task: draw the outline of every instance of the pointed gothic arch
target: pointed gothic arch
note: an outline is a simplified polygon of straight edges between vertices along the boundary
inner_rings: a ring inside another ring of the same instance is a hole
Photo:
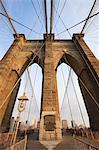
[[[24,36],[25,35],[17,35],[12,45],[6,54],[0,62],[0,108],[1,106],[0,115],[0,123],[1,125],[4,118],[4,115],[7,110],[7,108],[10,98],[9,100],[8,96],[13,87],[16,83],[30,62],[32,62],[31,61],[33,57],[36,63],[39,57],[39,65],[42,67],[43,73],[47,74],[46,75],[46,79],[49,79],[48,76],[50,77],[52,71],[52,74],[54,78],[53,87],[55,87],[56,88],[52,91],[53,95],[53,98],[57,97],[56,79],[55,74],[56,69],[59,63],[64,62],[69,64],[73,69],[77,75],[78,77],[79,83],[87,110],[89,117],[91,129],[95,131],[99,131],[99,118],[98,120],[99,113],[99,109],[97,105],[99,102],[99,61],[97,61],[95,57],[90,50],[83,39],[83,35],[75,34],[72,40],[54,40],[54,37],[52,38],[41,40],[26,40]],[[43,79],[44,84],[45,88],[42,92],[42,95],[47,96],[45,93],[48,92],[47,86],[50,86],[45,83],[49,81]],[[46,102],[43,98],[44,106],[43,104],[41,108],[41,113],[43,109],[46,112],[45,108],[47,109],[48,104],[48,100],[46,98]],[[55,106],[58,112],[58,100],[55,99],[53,107]],[[44,65],[45,61],[47,66]],[[49,67],[50,71],[50,73],[48,69],[48,68]],[[95,102],[96,100],[97,104]],[[51,102],[50,105],[52,105]],[[6,92],[5,90],[6,87]],[[10,106],[11,107],[12,103]],[[94,110],[92,109],[95,108]]]

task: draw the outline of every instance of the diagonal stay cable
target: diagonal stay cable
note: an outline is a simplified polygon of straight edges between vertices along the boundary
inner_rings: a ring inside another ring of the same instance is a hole
[[[84,35],[85,35],[88,29],[92,23],[93,23],[97,16],[95,16],[91,22],[90,22],[86,28],[85,30],[84,28]],[[97,11],[99,9],[97,8],[95,11]],[[95,3],[95,5],[96,5],[96,4]],[[93,32],[94,32],[94,31],[93,30]]]
[[[33,0],[31,0],[31,3],[37,16],[39,21],[43,27],[45,26],[43,25],[39,15],[38,14],[37,10],[34,4]],[[46,28],[44,28],[44,29],[45,29]]]
[[[27,26],[16,20],[11,17],[9,17],[12,21],[27,29],[34,32],[35,33],[41,35],[40,33],[34,30]],[[1,16],[7,17],[7,15],[6,15],[1,12],[0,11],[0,15],[3,15]]]
[[[58,0],[58,2],[56,10],[58,11],[60,4],[60,0]],[[55,15],[56,17],[56,14]]]
[[[38,32],[37,32],[29,27],[16,20],[11,17],[9,17],[11,21],[12,20],[14,22],[27,29],[34,32],[35,33],[39,35],[42,35]],[[5,17],[7,17],[7,15],[6,15],[1,12],[0,13],[1,15]]]
[[[14,19],[11,17],[9,17],[10,19],[11,20],[24,27],[29,30],[30,30],[32,29],[27,26]],[[7,17],[7,15],[1,12],[0,13],[1,15]]]
[[[12,88],[6,97],[3,102],[0,106],[0,111],[1,109],[4,105],[9,97],[12,93],[15,88],[20,81],[22,76],[23,75],[21,75]],[[34,55],[30,62],[26,68],[27,69],[31,64],[35,58],[40,52],[40,51],[43,47],[45,45],[46,41],[45,41],[38,50],[39,51],[35,51],[34,54]],[[32,50],[31,53],[33,53]]]
[[[12,35],[13,35],[13,32],[12,31],[6,22],[2,17],[1,15],[0,17],[2,21],[3,23],[4,21],[4,23],[7,27]]]
[[[41,36],[43,35],[43,34],[35,31],[34,29],[37,24],[37,20],[36,20],[33,25],[31,31],[27,34],[26,38],[28,39],[32,33],[33,32]],[[43,27],[42,29],[42,25],[40,31],[42,31]]]
[[[63,78],[65,85],[66,85],[64,94],[62,103],[60,111],[62,111],[62,109],[64,102],[66,94],[67,94],[68,103],[70,111],[71,117],[72,121],[73,119],[72,113],[69,102],[69,97],[67,93],[67,90],[70,78],[71,74],[71,68],[70,68],[67,81],[67,85],[66,83],[63,71],[62,66],[61,67]],[[57,29],[56,27],[56,31],[57,33]],[[60,38],[58,34],[59,40]]]
[[[73,81],[72,74],[71,77],[70,76],[72,84],[76,98],[77,102],[80,112],[81,116],[84,126],[86,126],[86,125],[83,115],[80,104],[78,98],[78,97],[75,86]],[[68,70],[69,72],[69,67]],[[63,74],[64,76],[64,71]],[[63,70],[63,69],[62,68],[62,70]],[[64,80],[65,82],[65,79]]]
[[[67,95],[67,99],[70,112],[71,120],[73,120],[73,116],[71,107],[70,102],[70,101],[67,89],[68,87],[69,82],[71,75],[71,68],[70,68],[68,77],[67,84],[66,83],[63,71],[62,64],[61,66],[62,74],[64,82],[66,86],[65,85],[65,90],[63,99],[61,108],[61,112],[62,112],[62,108],[64,103],[65,98]]]
[[[44,19],[43,8],[41,8],[41,4],[40,4],[39,0],[37,0],[37,1],[39,8],[40,13],[42,16],[42,21]]]
[[[67,34],[68,33],[70,37],[72,37],[70,33],[65,24],[63,20],[56,9],[55,6],[53,6],[55,10],[59,17],[59,18],[61,21],[65,29],[65,33],[67,30]],[[59,35],[59,34],[58,33],[58,35]]]
[[[55,28],[61,15],[64,9],[67,2],[67,0],[65,0],[63,4],[62,8],[59,15],[58,16],[58,17],[54,25],[53,24],[53,28]],[[55,12],[58,12],[58,10],[56,8],[57,11]]]
[[[76,98],[77,102],[80,112],[81,116],[84,126],[86,126],[86,125],[83,115],[80,104],[79,102],[78,97],[75,86],[73,80],[72,76],[72,72],[71,72],[71,76],[70,76],[73,87]],[[64,74],[62,66],[61,67],[63,78],[65,84],[66,86],[66,83]],[[64,57],[65,61],[67,61],[66,56],[65,59]],[[69,72],[69,68],[67,66],[67,68]],[[72,69],[70,70],[72,71]]]
[[[30,38],[28,37],[32,34],[32,30],[34,33],[35,30],[34,29],[37,24],[39,20],[39,18],[37,21],[37,18],[33,24],[31,31],[28,33],[27,38]],[[38,5],[40,10],[40,14],[42,14],[42,12],[39,1],[37,0]],[[43,28],[42,23],[41,26],[40,32],[41,32]],[[40,36],[40,33],[39,34]],[[42,34],[41,33],[41,35],[42,35]]]
[[[71,74],[71,68],[70,68],[67,81],[67,85],[66,83],[63,71],[62,67],[61,65],[62,74],[65,85],[66,85],[64,94],[61,107],[60,111],[61,113],[64,102],[66,94],[67,94],[68,103],[71,116],[71,119],[73,119],[72,113],[69,102],[69,97],[67,93],[67,90],[70,78]],[[56,31],[57,33],[57,29],[56,27]],[[60,38],[58,34],[59,40]]]
[[[73,120],[73,115],[70,103],[69,95],[68,94],[68,90],[66,93],[68,102],[70,113],[71,119],[73,122],[74,118]]]
[[[32,103],[32,101],[34,93],[32,92],[31,98],[30,101],[29,109],[27,119],[28,122],[30,114]],[[37,77],[38,66],[37,65],[36,70],[34,79],[34,83],[33,84],[35,89],[36,76]],[[36,104],[37,104],[37,103],[36,102]],[[39,113],[40,113],[40,112],[39,111]]]
[[[3,4],[2,0],[0,0],[0,2],[5,13],[10,24],[15,34],[17,34],[16,30],[11,20],[5,7]]]
[[[32,83],[30,74],[28,69],[27,67],[27,71],[29,79],[31,86],[34,98],[37,106],[38,111],[39,113],[39,108],[37,102],[37,101],[34,90]]]
[[[33,99],[33,91],[31,96],[31,99],[30,99],[29,111],[28,111],[27,122],[29,120],[30,112],[31,111],[31,106],[32,106],[32,99]],[[34,77],[34,82],[33,84],[35,88],[35,82],[36,82],[37,72],[38,72],[38,64],[36,68],[35,77]],[[38,46],[39,42],[37,43],[36,48],[37,49],[37,46]],[[25,89],[26,89],[26,85],[25,85]],[[38,63],[39,63],[39,60],[38,60]],[[29,79],[27,78],[27,80]],[[31,69],[31,68],[30,68]],[[30,70],[31,71],[31,70]],[[27,84],[27,83],[26,84]],[[40,113],[40,112],[39,113]]]
[[[81,31],[81,35],[82,34],[87,24],[89,18],[95,6],[97,0],[94,0],[94,2],[90,11],[88,15],[87,20],[86,20],[84,25]]]
[[[89,95],[92,99],[96,105],[98,109],[99,112],[99,104],[95,98],[91,93],[88,88],[87,88],[85,84],[79,76],[79,79],[81,83],[85,89],[88,93]],[[64,59],[67,61],[67,59],[65,57]],[[64,53],[66,53],[65,50]],[[70,66],[69,62],[68,63]]]
[[[94,17],[95,15],[96,17],[99,13],[98,11],[97,13],[96,13],[92,15],[88,18],[86,18],[83,20],[79,22],[68,28],[64,30],[57,34],[58,35],[59,35],[67,31],[68,31],[73,28],[79,25],[87,20],[88,20]]]
[[[92,24],[96,18],[97,17],[96,15],[93,19],[84,30],[84,35],[85,35],[89,28]],[[94,33],[95,35],[95,30],[93,31]],[[97,32],[97,31],[96,30],[96,32]],[[88,36],[88,33],[87,34]],[[93,33],[92,32],[92,34],[93,34]]]
[[[88,67],[92,75],[97,83],[98,87],[99,85],[99,81],[98,83],[97,79],[91,69],[88,63],[85,59],[85,58],[80,51],[78,52],[80,52],[82,57],[85,62],[85,63]],[[61,20],[65,28],[66,28],[66,27],[64,23],[64,22],[60,16],[60,18]],[[69,31],[67,29],[64,31],[68,31],[69,34],[71,38],[72,38],[72,37]],[[91,16],[90,17],[90,18],[98,14],[99,14],[99,12],[95,14]],[[79,50],[78,46],[75,42],[74,40],[74,43]],[[88,18],[87,17],[87,19],[88,19]],[[85,18],[85,20],[86,20],[86,19]],[[59,35],[59,34],[58,33],[58,35]]]
[[[73,80],[72,76],[71,75],[71,80],[75,94],[78,105],[82,119],[84,125],[86,128],[86,125],[82,111],[79,101],[78,97],[75,86]]]
[[[67,86],[65,87],[65,92],[64,92],[63,101],[62,100],[61,111],[62,111],[62,107],[63,107],[64,101],[65,100],[65,96],[67,92],[68,84],[69,84],[70,76],[71,76],[71,68],[70,67],[69,74],[68,74],[67,84],[65,84]],[[63,78],[63,80],[66,80]],[[62,72],[62,74],[64,73]],[[64,77],[64,76],[63,76]]]

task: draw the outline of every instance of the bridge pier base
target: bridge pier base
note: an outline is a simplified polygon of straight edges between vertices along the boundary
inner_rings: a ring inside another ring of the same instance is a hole
[[[62,138],[61,127],[61,123],[60,118],[57,113],[56,111],[43,111],[41,116],[40,127],[39,140],[42,141],[50,141],[61,140]]]

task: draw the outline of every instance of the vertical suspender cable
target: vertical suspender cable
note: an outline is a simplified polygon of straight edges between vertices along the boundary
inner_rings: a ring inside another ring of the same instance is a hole
[[[50,35],[52,33],[52,29],[53,21],[53,0],[51,0],[51,5],[50,18]]]
[[[46,0],[44,0],[44,4],[45,16],[45,23],[46,33],[48,33],[48,29],[47,20],[47,9]]]
[[[67,94],[67,98],[69,107],[71,118],[72,122],[73,120],[73,116],[70,104],[69,95],[68,97],[68,92],[65,94]]]

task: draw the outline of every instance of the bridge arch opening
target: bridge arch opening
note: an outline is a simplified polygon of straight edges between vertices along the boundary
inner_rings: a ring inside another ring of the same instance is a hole
[[[24,72],[23,77],[23,81],[20,82],[22,82],[21,85],[18,95],[18,96],[23,95],[21,94],[25,92],[23,91],[24,89],[23,87],[25,87],[25,91],[26,94],[29,99],[29,101],[27,103],[26,109],[23,113],[22,120],[27,121],[31,124],[36,121],[36,122],[40,119],[40,115],[41,99],[42,83],[42,70],[40,66],[36,63],[32,64],[29,68],[28,67],[29,73],[28,75],[27,70]],[[15,108],[17,109],[17,105]],[[24,117],[25,114],[25,119]],[[26,73],[26,77],[25,75]],[[14,111],[15,113],[15,110]]]
[[[67,120],[69,128],[70,126],[71,128],[71,122],[74,121],[75,121],[75,122],[78,126],[81,125],[84,127],[86,124],[86,127],[89,127],[89,120],[88,116],[84,102],[80,89],[78,84],[77,77],[77,76],[71,68],[71,74],[70,71],[70,67],[65,63],[63,62],[58,66],[57,71],[57,79],[58,89],[59,105],[60,110],[61,120]],[[78,102],[79,101],[80,106],[81,108],[82,113],[81,111],[80,113],[79,104],[78,106]],[[84,120],[83,119],[81,115],[83,114]],[[78,95],[75,95],[75,91],[76,89],[76,94]],[[75,98],[78,98],[78,100],[77,102],[77,99]],[[72,84],[73,81],[73,86]],[[73,87],[74,86],[76,87]]]
[[[26,124],[27,121],[28,125],[32,126],[33,124],[37,125],[38,120],[39,122],[40,116],[41,99],[42,85],[42,68],[36,63],[31,64],[28,68],[28,70],[26,69],[22,75],[20,86],[18,92],[16,96],[15,101],[12,107],[13,107],[11,112],[9,113],[11,113],[8,119],[7,120],[6,115],[5,113],[5,118],[4,118],[2,126],[6,125],[6,127],[4,128],[8,129],[9,127],[10,121],[7,126],[7,121],[11,120],[9,119],[14,117],[15,121],[18,115],[18,105],[19,103],[18,98],[24,94],[25,92],[25,94],[29,100],[30,101],[27,101],[25,110],[21,113],[20,118],[20,122],[21,120],[22,124]],[[8,107],[7,109],[9,109]]]
[[[74,55],[77,53],[75,52],[76,53],[71,53],[71,50],[68,54],[68,51],[67,53],[65,52],[61,58],[57,66],[57,67],[62,63],[64,62],[65,63],[71,67],[77,76],[78,77],[78,81],[79,85],[84,101],[88,115],[90,124],[90,128],[94,131],[98,131],[98,122],[99,124],[98,115],[99,111],[97,106],[95,102],[95,99],[97,102],[98,98],[97,95],[98,97],[97,85],[95,85],[95,81],[94,80],[91,73],[88,69],[88,68],[84,62],[82,60],[81,55],[79,59],[79,55]],[[93,111],[93,107],[97,108]],[[95,88],[94,86],[96,86],[96,88]],[[97,93],[96,95],[94,94]],[[96,91],[94,90],[96,89]],[[91,93],[93,94],[90,94]]]
[[[79,51],[83,51],[83,50],[78,42],[80,49],[76,49],[76,47],[73,41],[66,41],[62,41],[62,45],[64,45],[64,46],[64,50],[67,52],[60,51],[60,45],[59,47],[59,51],[54,51],[54,46],[52,52],[48,51],[52,49],[49,47],[47,47],[46,51],[50,52],[51,60],[52,61],[52,54],[55,52],[55,55],[53,55],[54,56],[58,56],[57,59],[55,58],[56,61],[54,62],[54,59],[53,62],[54,64],[52,64],[51,67],[53,70],[52,72],[46,69],[50,68],[50,66],[50,65],[47,64],[48,68],[44,66],[45,74],[46,72],[47,71],[47,76],[49,76],[53,72],[54,79],[55,81],[55,85],[56,85],[56,79],[55,64],[58,64],[57,66],[63,62],[64,62],[70,66],[74,71],[77,74],[79,83],[84,100],[87,110],[91,127],[94,131],[98,131],[99,127],[99,121],[98,117],[99,111],[94,102],[92,98],[83,86],[79,79],[80,79],[85,83],[83,84],[87,87],[88,91],[92,91],[91,92],[98,103],[98,90],[96,82],[91,73],[88,67],[82,58]],[[2,60],[1,64],[5,65],[3,66],[4,68],[2,69],[5,74],[8,70],[11,72],[10,73],[14,72],[13,73],[11,77],[10,75],[6,76],[2,75],[1,82],[2,84],[2,80],[6,79],[8,81],[10,76],[11,84],[9,81],[9,88],[5,91],[7,92],[4,91],[4,87],[2,86],[1,90],[3,90],[4,94],[1,95],[2,103],[3,105],[3,100],[5,100],[4,96],[6,97],[9,92],[14,85],[18,80],[19,77],[24,71],[27,67],[29,63],[33,57],[33,51],[26,51],[27,49],[27,45],[26,47],[23,45],[21,44],[25,42],[23,36],[21,35],[19,41],[16,37],[16,39],[9,50],[6,55]],[[44,60],[44,47],[43,46],[42,53],[36,57],[35,56],[35,61],[37,62],[36,58],[40,57],[43,60]],[[12,61],[11,57],[12,55],[13,61],[13,65],[11,66],[10,71],[9,69],[9,65]],[[3,118],[5,112],[5,110],[7,114],[6,108],[1,115],[1,122]],[[19,49],[19,47],[15,45],[19,44],[22,45],[22,49]],[[41,61],[41,63],[39,63],[43,66],[44,65],[44,61]],[[46,90],[49,87],[49,83],[47,88],[46,84],[45,83]],[[53,97],[55,93],[56,95],[56,91],[54,91],[53,91]],[[46,55],[46,58],[49,59],[49,55]],[[67,43],[68,44],[70,44],[70,47],[67,47]],[[95,72],[94,67],[92,71],[93,73]],[[31,46],[35,45],[34,42],[33,42]],[[93,107],[97,108],[93,111]],[[88,62],[90,66],[90,59]],[[16,65],[16,63],[18,60],[18,65]],[[45,106],[47,106],[47,104],[45,101]],[[51,92],[49,88],[50,93],[52,93],[52,90]],[[52,43],[51,47],[54,45]],[[71,49],[71,45],[72,47],[74,49]],[[87,55],[86,57],[86,62],[87,60]],[[28,41],[29,43],[30,45],[30,41]],[[66,45],[65,46],[64,43],[65,42]],[[9,64],[8,64],[8,60],[9,60]],[[56,86],[55,86],[55,90],[56,90]],[[7,64],[8,65],[7,67],[6,64]],[[6,101],[9,102],[9,101],[10,100]],[[40,44],[42,43],[41,41]],[[52,103],[51,106],[52,108]]]

